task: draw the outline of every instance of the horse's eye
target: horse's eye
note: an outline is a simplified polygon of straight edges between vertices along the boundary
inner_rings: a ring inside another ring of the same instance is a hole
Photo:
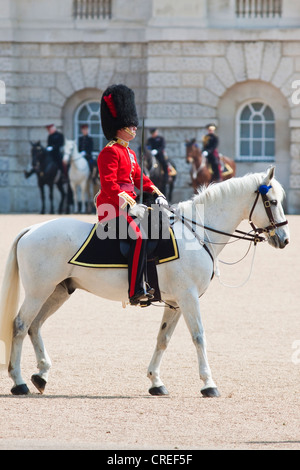
[[[278,201],[276,200],[271,200],[270,203],[275,206],[277,206]]]

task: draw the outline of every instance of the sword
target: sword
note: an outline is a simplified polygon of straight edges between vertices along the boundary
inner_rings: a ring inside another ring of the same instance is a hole
[[[140,204],[143,204],[143,182],[144,164],[144,119],[143,117],[142,126],[142,133],[141,152],[141,174],[140,191]]]

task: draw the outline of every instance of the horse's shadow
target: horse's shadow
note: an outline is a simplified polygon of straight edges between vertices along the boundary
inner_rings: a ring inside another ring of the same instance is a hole
[[[89,400],[126,400],[131,399],[129,400],[144,399],[150,399],[154,397],[150,395],[134,395],[130,396],[124,395],[86,395],[82,394],[78,395],[68,395],[64,394],[56,395],[41,394],[37,392],[38,393],[30,393],[26,395],[18,395],[18,396],[10,394],[0,394],[0,398],[13,399],[13,400],[18,399],[49,399],[53,400],[58,399],[63,399],[72,400],[77,399],[82,400],[80,399]],[[162,398],[170,398],[167,396],[162,396]]]

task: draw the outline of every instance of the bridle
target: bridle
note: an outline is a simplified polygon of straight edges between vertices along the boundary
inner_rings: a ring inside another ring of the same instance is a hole
[[[195,225],[212,232],[238,239],[252,241],[255,245],[260,242],[265,242],[266,238],[260,234],[266,234],[272,236],[275,234],[275,229],[288,224],[287,220],[277,223],[274,219],[271,208],[272,205],[277,206],[277,200],[269,200],[267,193],[272,186],[260,185],[257,191],[255,191],[256,197],[249,214],[248,222],[252,228],[252,231],[248,232],[237,230],[232,234],[209,227],[193,220],[187,218],[180,214],[176,211],[169,209],[172,213],[174,218],[178,219],[191,231],[202,246],[209,252],[209,251],[203,240],[198,236],[194,228]],[[260,195],[261,195],[266,213],[270,224],[266,227],[262,228],[256,227],[252,219],[253,214]],[[207,242],[211,244],[221,244],[209,241]],[[209,253],[212,259],[213,261],[213,256]]]
[[[270,200],[267,196],[268,191],[273,186],[261,185],[256,192],[257,194],[249,216],[249,223],[256,234],[265,233],[273,237],[275,233],[275,229],[288,224],[288,220],[278,223],[276,223],[273,216],[271,208],[272,205],[277,206],[277,200]],[[259,195],[261,195],[266,213],[271,224],[264,228],[260,228],[256,227],[252,220],[252,216],[257,203],[259,198]]]
[[[209,231],[237,239],[250,241],[250,245],[246,254],[242,259],[249,253],[251,242],[254,243],[254,248],[258,244],[256,243],[265,242],[266,238],[260,234],[266,234],[270,236],[274,236],[276,228],[281,227],[289,223],[287,220],[277,223],[273,216],[271,208],[272,205],[277,206],[277,200],[269,200],[267,196],[268,191],[273,186],[262,185],[255,191],[256,195],[255,200],[249,214],[248,222],[252,228],[252,231],[246,232],[239,230],[235,230],[236,234],[232,234],[208,227],[193,220],[185,218],[184,216],[168,207],[169,206],[163,206],[172,213],[173,221],[170,221],[171,225],[175,223],[175,219],[179,220],[191,231],[198,242],[206,251],[212,260],[213,268],[211,279],[214,277],[215,270],[214,269],[214,258],[206,243],[213,244],[226,244],[228,243],[213,242],[209,240],[204,240],[199,236],[194,228],[195,225]],[[269,220],[269,226],[262,228],[256,227],[252,220],[252,217],[260,195],[261,195],[266,213]],[[253,256],[251,270],[247,280],[249,279],[253,267],[254,255]],[[225,286],[228,287],[240,287],[238,286]],[[241,285],[245,285],[244,281]]]
[[[64,150],[64,157],[67,156],[68,160],[69,163],[71,161],[71,157],[74,149],[74,144],[71,144],[73,145],[69,148],[69,152],[65,152]]]
[[[72,142],[72,146],[70,147],[69,152],[64,152],[64,157],[65,155],[68,157],[68,161],[70,164],[72,160],[74,162],[82,158],[82,154],[81,156],[80,152],[76,158],[73,158],[73,155],[75,147],[75,142]]]
[[[186,160],[189,163],[195,163],[195,159],[196,159],[198,155],[196,155],[197,149],[199,148],[196,142],[190,141],[192,142],[186,142],[186,147],[187,149],[191,149],[189,153],[189,155],[187,155]]]
[[[32,149],[32,157],[33,157],[35,162],[33,166],[37,172],[40,172],[42,165],[42,163],[41,158],[45,155],[45,151],[44,147],[39,144],[35,145],[34,145]]]

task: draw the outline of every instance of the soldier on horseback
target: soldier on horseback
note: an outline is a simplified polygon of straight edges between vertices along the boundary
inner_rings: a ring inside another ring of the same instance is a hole
[[[203,138],[203,148],[202,155],[207,158],[207,160],[211,166],[213,173],[213,181],[218,182],[222,181],[221,174],[220,157],[217,148],[219,143],[219,139],[215,133],[217,127],[213,124],[206,125],[207,133]]]
[[[95,166],[93,156],[93,151],[94,147],[93,143],[93,139],[89,134],[89,128],[88,124],[83,124],[82,126],[81,124],[81,129],[82,135],[79,137],[78,142],[78,151],[85,157],[88,162],[91,173],[92,174]]]
[[[137,305],[142,301],[153,298],[154,290],[146,286],[144,275],[146,264],[146,249],[147,239],[142,227],[141,222],[147,210],[146,205],[136,203],[135,185],[140,190],[142,177],[143,179],[143,190],[154,195],[157,204],[167,204],[166,198],[146,175],[142,175],[135,153],[129,146],[129,142],[135,138],[138,124],[138,118],[135,105],[134,92],[126,86],[121,84],[109,86],[104,92],[101,99],[101,123],[104,135],[110,141],[98,156],[98,164],[101,186],[101,190],[96,197],[96,202],[98,218],[102,225],[113,219],[117,221],[119,231],[124,220],[126,224],[127,239],[129,243],[128,266],[129,300],[132,305]]]
[[[50,124],[46,126],[48,133],[47,145],[46,150],[51,153],[53,159],[61,172],[61,174],[67,177],[67,168],[63,164],[63,155],[62,150],[64,146],[64,135],[60,132],[59,132],[54,124]]]
[[[87,159],[88,163],[91,158],[92,158],[93,146],[93,140],[91,136],[89,134],[89,128],[88,124],[83,124],[81,125],[81,129],[82,135],[79,137],[78,142],[78,150],[79,152],[83,152],[83,156]]]
[[[164,176],[161,189],[164,194],[166,190],[166,186],[168,182],[168,165],[167,161],[165,157],[165,141],[163,137],[159,135],[157,128],[151,128],[150,131],[151,137],[147,141],[147,147],[155,157],[160,164],[161,164]]]

